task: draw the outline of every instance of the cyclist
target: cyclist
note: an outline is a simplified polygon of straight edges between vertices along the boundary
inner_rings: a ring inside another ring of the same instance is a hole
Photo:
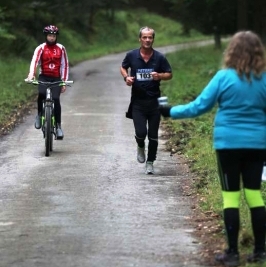
[[[38,66],[39,68],[39,73],[38,80],[46,82],[64,81],[68,81],[69,69],[69,65],[67,53],[65,47],[61,44],[57,43],[57,37],[59,33],[59,29],[54,25],[51,25],[44,27],[43,32],[45,36],[45,42],[41,44],[35,49],[31,62],[28,77],[29,80],[35,79]],[[56,124],[56,131],[57,139],[62,140],[64,136],[63,131],[61,127],[61,113],[60,94],[65,92],[67,86],[57,86],[53,88],[54,112]],[[38,87],[38,100],[37,98],[38,112],[35,122],[35,128],[40,130],[41,126],[41,121],[42,103],[46,96],[46,87],[41,84]]]

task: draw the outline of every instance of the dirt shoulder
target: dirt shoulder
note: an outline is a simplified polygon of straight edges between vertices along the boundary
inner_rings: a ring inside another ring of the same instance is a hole
[[[26,117],[34,112],[35,112],[36,102],[36,96],[32,97],[32,102],[23,104],[18,107],[15,109],[13,111],[6,119],[6,120],[4,123],[0,124],[0,136],[6,135],[10,133],[14,128],[22,122],[23,122]]]
[[[222,229],[220,225],[220,220],[219,216],[211,211],[203,212],[200,207],[201,197],[196,191],[194,187],[194,183],[197,178],[194,174],[190,173],[189,164],[187,164],[186,159],[181,155],[176,154],[175,157],[177,157],[184,163],[178,168],[182,167],[187,174],[188,172],[191,179],[186,179],[184,184],[182,186],[183,194],[188,197],[191,204],[192,215],[191,220],[194,230],[193,234],[198,241],[201,245],[200,259],[202,266],[217,266],[217,263],[214,262],[214,255],[219,252],[221,252],[226,245],[224,240],[221,236]]]

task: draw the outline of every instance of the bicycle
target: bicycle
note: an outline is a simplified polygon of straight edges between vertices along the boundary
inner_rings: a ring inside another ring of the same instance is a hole
[[[53,134],[55,140],[57,139],[56,130],[56,124],[54,114],[54,101],[52,97],[52,88],[58,86],[70,86],[70,84],[73,84],[73,81],[63,81],[47,82],[35,80],[31,80],[25,79],[25,82],[30,84],[37,85],[41,84],[46,86],[46,98],[43,102],[43,105],[41,117],[41,127],[45,141],[45,156],[49,156],[51,151],[53,151]]]

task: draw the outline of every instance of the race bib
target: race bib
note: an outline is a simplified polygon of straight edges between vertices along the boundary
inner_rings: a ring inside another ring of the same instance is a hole
[[[149,73],[153,72],[153,69],[137,69],[136,72],[136,79],[139,81],[149,81],[153,80],[153,78],[151,74]]]

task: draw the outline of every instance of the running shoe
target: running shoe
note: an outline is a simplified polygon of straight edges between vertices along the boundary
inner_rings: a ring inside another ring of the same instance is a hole
[[[251,263],[255,263],[259,262],[261,263],[266,262],[266,252],[264,251],[260,252],[255,252],[252,254],[248,256],[247,261]]]
[[[225,265],[226,266],[231,267],[235,267],[240,265],[239,256],[239,254],[235,252],[232,252],[227,249],[224,253],[215,255],[215,259],[216,261],[221,263]]]
[[[141,148],[138,146],[137,149],[137,159],[139,163],[144,163],[145,161],[145,147]]]
[[[146,164],[146,169],[145,173],[148,174],[154,174],[153,162],[147,161]]]

